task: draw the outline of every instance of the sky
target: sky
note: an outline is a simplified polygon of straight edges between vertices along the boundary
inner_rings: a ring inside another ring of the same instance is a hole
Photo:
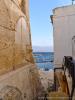
[[[71,0],[30,0],[30,18],[31,32],[32,44],[33,46],[48,47],[52,47],[53,49],[53,29],[50,19],[50,15],[52,15],[52,10],[57,7],[68,5],[72,4]]]

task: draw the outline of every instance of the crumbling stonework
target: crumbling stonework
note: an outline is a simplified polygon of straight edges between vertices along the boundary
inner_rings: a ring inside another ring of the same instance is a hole
[[[0,93],[1,95],[0,96],[0,100],[24,100],[22,98],[22,94],[20,90],[18,88],[10,86],[7,86],[3,88]]]
[[[10,100],[21,100],[19,99],[15,99],[15,95],[18,96],[22,95],[20,96],[22,96],[22,100],[38,100],[36,99],[38,95],[38,92],[40,92],[36,90],[39,90],[39,80],[37,74],[38,73],[36,68],[35,65],[31,64],[27,65],[26,65],[23,67],[9,73],[5,74],[1,76],[0,77],[0,98],[3,98],[1,99],[5,100],[5,96],[6,98],[12,98]],[[18,91],[14,90],[16,89],[20,90]],[[12,93],[13,91],[13,95]],[[6,99],[8,100],[10,99]],[[41,87],[41,84],[40,85]]]
[[[38,77],[38,72],[35,65],[34,66],[34,62],[32,54],[31,37],[30,26],[29,15],[29,11],[28,6],[29,8],[28,1],[29,0],[0,0],[0,99],[3,100],[34,100],[34,98],[37,98],[39,90],[39,83],[41,88],[41,84]],[[17,89],[21,91],[19,92],[19,91],[15,90]],[[20,93],[21,92],[23,94],[20,94]],[[16,89],[15,89],[14,87],[16,87]],[[4,91],[6,92],[1,92]],[[21,96],[21,95],[22,95],[22,99]],[[18,98],[20,99],[17,99]]]
[[[27,1],[28,3],[28,0],[22,0],[26,3],[24,5],[22,4],[21,6],[18,1],[19,0],[0,0],[0,74],[5,73],[3,72],[7,72],[15,68],[16,65],[17,69],[21,64],[24,64],[28,62],[29,60],[29,62],[33,62],[32,54],[31,41],[30,32],[29,21],[29,17],[28,13],[29,13],[27,9],[28,9],[28,5],[25,10],[25,6]],[[23,8],[22,6],[23,5]],[[25,11],[25,14],[24,12]]]

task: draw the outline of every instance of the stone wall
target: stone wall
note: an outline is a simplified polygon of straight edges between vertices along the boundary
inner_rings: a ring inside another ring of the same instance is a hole
[[[17,0],[0,0],[0,100],[34,100],[34,98],[38,97],[39,91],[41,92],[41,84],[39,80],[38,69],[37,71],[35,64],[34,66],[34,62],[32,54],[31,38],[30,25],[29,17],[28,0],[22,0],[25,1],[25,5],[23,6],[21,2]],[[23,7],[23,9],[22,10],[22,5]]]
[[[28,63],[31,62],[33,63],[32,51],[31,42],[30,32],[29,19],[28,20],[29,16],[28,15],[27,13],[24,14],[22,11],[17,0],[0,0],[0,74],[10,71],[13,69],[18,68],[18,67]],[[28,6],[25,8],[27,8],[26,11],[28,11]],[[28,0],[24,0],[26,4],[26,2]],[[27,14],[26,16],[25,14],[26,14]]]
[[[37,71],[36,67],[34,65],[30,64],[29,65],[23,66],[24,67],[18,69],[15,71],[10,72],[2,76],[0,76],[0,100],[9,100],[10,97],[10,100],[34,100],[35,97],[35,100],[36,100],[38,93],[37,89],[38,90],[39,89],[38,85],[39,81],[37,77]],[[36,76],[34,76],[34,72],[35,74]]]

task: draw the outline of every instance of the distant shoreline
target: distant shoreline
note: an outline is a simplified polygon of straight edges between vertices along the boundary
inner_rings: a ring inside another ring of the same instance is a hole
[[[32,52],[35,53],[55,53],[53,52],[49,52],[45,51],[47,52],[43,51],[36,51],[38,52],[34,51]]]
[[[54,52],[43,52],[39,51],[41,52],[33,52],[33,54],[34,60],[37,66],[37,67],[41,69],[41,68],[45,70],[53,69],[54,63],[53,65],[54,59]]]
[[[54,50],[53,46],[34,46],[32,47],[33,51],[34,52],[54,52]]]

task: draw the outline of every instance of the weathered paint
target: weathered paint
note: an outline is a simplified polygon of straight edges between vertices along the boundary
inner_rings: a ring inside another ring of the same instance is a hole
[[[54,44],[54,57],[55,67],[61,67],[62,65],[64,55],[65,56],[72,56],[72,39],[74,35],[75,37],[75,26],[74,28],[75,24],[75,5],[70,5],[72,6],[66,6],[57,8],[53,10],[53,19],[52,17],[53,21],[53,30]]]
[[[75,5],[71,5],[69,6],[65,6],[57,8],[54,9],[53,12],[52,20],[53,24],[53,30],[54,44],[54,59],[55,67],[62,67],[63,60],[64,56],[72,56],[74,57],[74,55],[73,55],[75,50],[73,50],[74,47],[73,46],[75,45],[72,40],[75,35]],[[69,77],[68,71],[66,69],[66,74],[69,90],[70,94],[71,93],[72,87],[72,79],[73,78]]]

